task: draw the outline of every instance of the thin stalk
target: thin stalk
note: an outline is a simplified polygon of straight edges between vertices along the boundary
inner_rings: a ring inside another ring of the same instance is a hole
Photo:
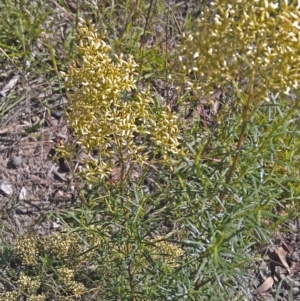
[[[166,89],[167,95],[167,102],[169,105],[170,100],[169,95],[169,88],[168,81],[169,83],[168,76],[168,47],[169,37],[168,33],[169,29],[169,17],[170,5],[169,0],[168,0],[167,7],[168,5],[167,19],[166,23],[165,36],[165,54],[166,52],[165,59],[165,80],[167,84],[167,91]]]
[[[255,70],[253,68],[250,78],[250,89],[248,95],[247,100],[243,108],[242,119],[242,123],[241,130],[239,135],[239,139],[237,145],[235,154],[231,165],[227,174],[225,182],[227,185],[230,183],[232,176],[237,164],[242,146],[245,136],[247,126],[250,107],[250,104],[253,99],[253,90],[255,74]],[[222,201],[223,203],[227,193],[227,188],[225,188],[220,197],[221,203]],[[217,212],[218,212],[222,209],[219,205],[217,208]]]
[[[128,266],[128,267],[129,283],[131,291],[135,290],[134,289],[134,272],[132,270],[132,266],[131,262]],[[136,300],[134,296],[132,296],[131,299],[133,301],[135,301]]]
[[[147,13],[146,22],[145,22],[143,35],[141,36],[140,45],[140,51],[145,44],[146,40],[146,32],[150,18],[150,16],[154,2],[154,0],[151,0],[150,3],[149,8]]]
[[[146,21],[144,27],[143,33],[140,39],[140,44],[139,51],[141,54],[142,49],[146,43],[146,32],[150,18],[151,13],[152,9],[152,8],[155,5],[154,0],[151,0],[150,3],[149,8],[147,14]],[[140,81],[142,72],[140,72],[142,69],[144,61],[144,56],[143,54],[139,63],[139,68],[138,81]]]

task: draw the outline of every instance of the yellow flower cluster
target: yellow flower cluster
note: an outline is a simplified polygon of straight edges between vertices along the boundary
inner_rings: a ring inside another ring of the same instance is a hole
[[[18,301],[19,297],[19,293],[17,291],[13,291],[11,292],[6,292],[0,293],[1,300],[6,301]]]
[[[288,93],[292,89],[298,88],[300,77],[299,71],[300,61],[299,51],[300,43],[300,11],[296,6],[295,1],[261,0],[251,0],[247,1],[237,0],[232,1],[224,0],[216,0],[203,10],[200,18],[197,22],[193,33],[185,38],[180,57],[184,70],[193,74],[196,80],[189,82],[189,87],[195,91],[199,90],[205,94],[212,92],[215,86],[224,86],[228,83],[236,88],[237,94],[241,91],[254,94],[261,99],[268,97],[268,91]],[[245,83],[249,88],[249,82],[252,87],[245,91]]]
[[[79,236],[74,233],[69,234],[65,233],[66,234],[55,232],[48,236],[40,236],[26,235],[18,239],[15,244],[16,255],[21,260],[23,265],[28,266],[36,266],[38,263],[37,258],[42,254],[46,254],[62,261],[66,264],[68,263],[72,267],[79,267],[89,261],[93,255],[94,257],[96,252],[89,252],[85,253],[85,256],[78,256],[86,250],[80,240]],[[94,247],[100,243],[96,236],[90,233],[87,238],[88,244],[87,248]]]
[[[132,257],[134,253],[134,260],[132,263],[137,267],[148,267],[149,261],[145,257],[145,252],[149,254],[154,260],[164,264],[165,267],[171,269],[179,266],[181,261],[181,257],[184,253],[183,249],[176,245],[165,240],[163,236],[158,235],[153,239],[149,241],[152,243],[147,243],[144,248],[138,249],[128,253],[128,248],[127,244],[125,243],[120,246],[117,246],[113,243],[109,243],[108,247],[110,251],[109,254],[109,259],[114,260],[122,261],[126,260],[126,255]],[[130,246],[129,250],[131,250],[132,246]]]
[[[47,258],[46,262],[48,263],[50,269],[49,273],[53,273],[52,260],[57,263],[59,262],[61,267],[58,270],[58,281],[63,290],[76,297],[79,297],[87,291],[85,287],[82,283],[75,281],[75,277],[84,265],[89,262],[93,261],[97,253],[96,247],[101,243],[95,232],[95,229],[92,225],[90,234],[86,236],[84,241],[77,233],[63,233],[55,232],[48,236],[42,236],[26,235],[18,239],[15,244],[15,248],[17,259],[20,260],[23,266],[23,271],[16,282],[16,290],[11,292],[4,292],[0,293],[0,300],[14,301],[23,300],[25,294],[28,301],[42,301],[46,300],[45,294],[38,294],[38,290],[44,291],[44,284],[40,281],[39,274],[36,275],[34,271],[39,271],[41,268],[45,274],[47,267],[43,258]],[[65,300],[72,300],[67,295]]]
[[[70,234],[64,235],[58,232],[54,232],[54,233],[48,236],[44,236],[39,238],[39,243],[44,250],[50,255],[55,257],[64,262],[68,261],[72,261],[71,265],[75,266],[73,260],[82,252],[81,247],[78,240],[78,236],[75,234]]]
[[[155,130],[155,135],[153,135],[151,139],[154,143],[156,145],[163,148],[165,150],[162,154],[164,160],[167,161],[169,160],[168,150],[169,151],[174,154],[178,154],[178,141],[176,137],[179,131],[178,127],[176,123],[176,117],[171,111],[168,106],[166,109],[158,114],[156,119],[152,119],[151,122],[152,126]]]
[[[85,252],[87,248],[98,246],[99,242],[95,237],[90,234],[87,238],[88,244],[85,249],[85,244],[82,243],[78,235],[74,233],[66,234],[55,232],[51,234],[52,235],[39,237],[38,242],[40,252],[49,254],[47,256],[52,256],[60,260],[67,266],[71,268],[78,268],[82,267],[85,263],[90,261],[94,257],[96,253],[91,251],[87,252],[83,255],[80,255]]]
[[[180,263],[180,258],[183,254],[183,250],[176,245],[163,240],[162,241],[163,237],[161,236],[156,236],[154,240],[152,240],[155,246],[155,254],[156,252],[155,258],[159,260],[162,259],[167,266],[174,267],[178,266]]]
[[[35,294],[39,288],[41,283],[39,280],[34,280],[22,273],[21,274],[18,281],[18,289],[22,292],[31,295]]]
[[[12,292],[8,292],[0,293],[0,296],[1,300],[6,301],[13,301],[24,300],[22,297],[25,293],[27,295],[27,299],[25,300],[31,301],[45,301],[47,297],[43,294],[36,294],[41,284],[42,283],[38,280],[34,280],[23,273],[21,273],[17,283],[18,290]]]
[[[59,283],[63,284],[65,290],[71,293],[76,297],[81,295],[85,293],[86,291],[86,289],[84,285],[74,280],[75,276],[74,271],[66,267],[63,267],[59,269]]]
[[[28,266],[35,266],[37,263],[36,259],[38,254],[37,240],[36,239],[33,235],[25,235],[17,240],[15,246],[16,253],[17,257],[21,259],[23,265]]]
[[[124,162],[131,164],[135,162],[142,163],[148,158],[144,155],[149,149],[149,141],[152,141],[166,159],[166,152],[177,153],[179,148],[177,121],[174,114],[168,109],[160,109],[154,108],[154,104],[149,92],[137,92],[134,77],[138,74],[134,73],[137,65],[130,54],[125,60],[122,55],[111,55],[111,47],[103,41],[93,27],[82,24],[79,29],[79,50],[82,55],[81,63],[69,68],[67,83],[69,89],[68,102],[69,111],[68,116],[69,126],[78,145],[88,154],[96,150],[98,154],[98,161],[92,158],[85,161],[86,172],[85,177],[89,180],[101,177],[107,177],[115,161]]]

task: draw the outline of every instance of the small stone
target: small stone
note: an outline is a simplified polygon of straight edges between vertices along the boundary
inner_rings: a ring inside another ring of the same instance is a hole
[[[17,167],[21,165],[22,163],[22,157],[18,156],[13,156],[11,159],[11,163],[13,167]]]
[[[36,123],[40,121],[40,118],[39,117],[35,115],[36,116],[32,116],[31,118],[31,122],[35,124]]]
[[[51,117],[51,125],[55,127],[58,125],[58,121],[55,117]]]
[[[12,195],[13,193],[13,185],[8,182],[4,182],[6,181],[0,183],[0,190],[3,192],[7,195]]]
[[[22,187],[19,194],[19,201],[23,201],[27,199],[28,195],[28,193],[25,187]]]
[[[22,210],[18,208],[17,208],[15,212],[17,213],[15,214],[21,215],[26,213]]]
[[[62,111],[58,110],[53,110],[51,113],[52,116],[58,119],[58,118],[62,117]]]

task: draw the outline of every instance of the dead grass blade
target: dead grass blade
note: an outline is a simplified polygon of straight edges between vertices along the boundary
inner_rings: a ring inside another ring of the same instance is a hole
[[[288,252],[286,251],[281,247],[279,247],[275,252],[278,256],[282,264],[287,270],[290,275],[290,269],[288,264],[286,260],[286,256]]]
[[[268,277],[253,293],[254,294],[261,294],[265,292],[266,291],[271,288],[274,282],[274,280],[272,276]]]

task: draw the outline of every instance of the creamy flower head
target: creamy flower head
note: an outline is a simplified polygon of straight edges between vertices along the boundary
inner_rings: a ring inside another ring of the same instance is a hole
[[[200,19],[196,21],[193,33],[187,35],[180,53],[183,71],[188,70],[193,71],[194,81],[189,84],[190,88],[196,90],[200,82],[203,87],[203,93],[207,94],[215,86],[236,86],[237,90],[244,90],[243,85],[253,79],[254,94],[262,99],[267,96],[268,91],[286,93],[298,86],[300,75],[300,10],[296,7],[300,7],[300,1],[282,1],[280,5],[278,0],[258,0],[240,1],[216,0],[204,8]],[[214,17],[210,15],[215,12]]]

